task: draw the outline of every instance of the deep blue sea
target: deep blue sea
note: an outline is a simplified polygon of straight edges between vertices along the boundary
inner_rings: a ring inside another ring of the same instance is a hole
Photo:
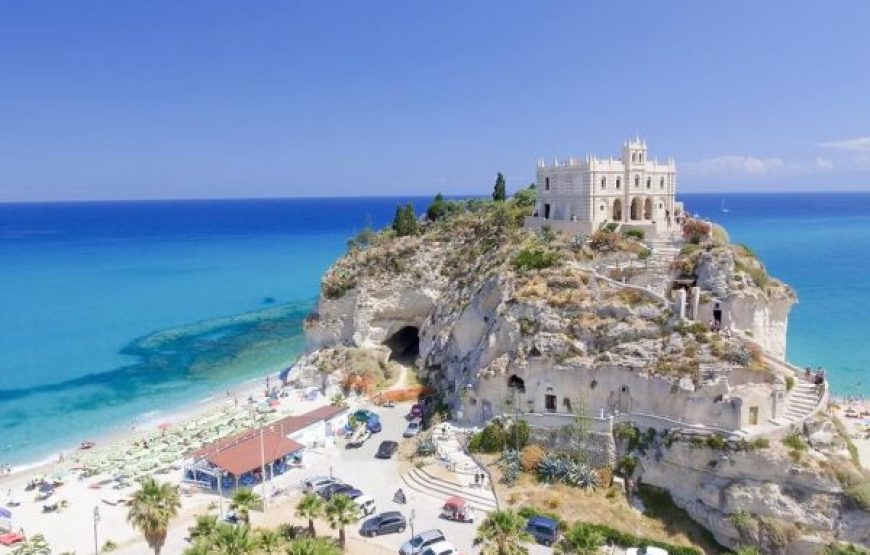
[[[88,439],[159,418],[182,405],[199,402],[238,384],[290,364],[303,349],[301,322],[315,302],[321,273],[344,251],[347,238],[367,224],[378,228],[391,220],[397,202],[411,200],[422,210],[428,199],[336,199],[0,204],[0,464],[35,460]],[[725,224],[734,240],[750,245],[766,262],[771,272],[796,288],[801,299],[791,316],[788,357],[800,365],[826,366],[838,391],[870,393],[870,384],[864,378],[870,359],[870,315],[865,300],[870,298],[870,194],[828,194],[681,195],[688,209]]]

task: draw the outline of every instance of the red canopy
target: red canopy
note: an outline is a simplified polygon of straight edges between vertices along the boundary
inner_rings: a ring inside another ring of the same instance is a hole
[[[446,509],[460,509],[465,507],[466,501],[462,498],[457,496],[453,496],[448,498],[445,502],[444,507]]]

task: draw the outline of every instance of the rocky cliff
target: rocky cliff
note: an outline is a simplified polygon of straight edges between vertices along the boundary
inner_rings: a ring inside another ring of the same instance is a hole
[[[535,234],[521,226],[530,204],[515,199],[504,203],[455,202],[418,231],[400,236],[390,229],[355,239],[349,251],[324,275],[319,305],[306,322],[307,354],[298,364],[299,374],[312,379],[361,371],[332,361],[344,350],[372,349],[384,358],[413,360],[421,379],[436,389],[456,420],[478,424],[507,413],[546,414],[556,419],[585,412],[584,417],[603,422],[615,415],[626,415],[664,437],[680,429],[700,429],[731,441],[779,416],[790,385],[783,368],[767,366],[760,348],[779,358],[784,357],[788,310],[796,299],[790,288],[768,276],[762,264],[747,248],[729,244],[722,230],[699,224],[671,257],[661,245],[620,229],[602,229],[588,237],[573,237],[544,230]],[[838,540],[867,544],[868,539],[855,527],[867,517],[843,492],[842,480],[820,462],[812,471],[779,464],[782,452],[771,447],[736,451],[720,464],[726,450],[713,453],[675,441],[641,454],[640,479],[670,489],[675,500],[728,546],[753,541],[771,553],[784,548],[812,552],[810,545]],[[701,288],[693,322],[679,318],[671,292],[682,286]],[[764,527],[775,519],[801,524],[783,540]],[[839,467],[849,466],[853,483],[860,472],[837,458]],[[706,322],[720,323],[727,334],[711,330]],[[823,460],[840,455],[836,454],[817,452]]]

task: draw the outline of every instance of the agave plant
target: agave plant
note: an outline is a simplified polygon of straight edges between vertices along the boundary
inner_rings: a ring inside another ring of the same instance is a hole
[[[540,481],[551,483],[560,482],[567,473],[567,464],[564,459],[553,454],[547,454],[539,463],[537,469],[537,474]]]
[[[566,484],[585,489],[592,490],[598,486],[599,480],[597,473],[587,465],[573,461],[568,463],[568,471],[563,480]]]
[[[434,455],[437,451],[437,447],[434,441],[430,437],[425,439],[421,439],[417,444],[416,451],[417,455],[422,456],[429,456]]]

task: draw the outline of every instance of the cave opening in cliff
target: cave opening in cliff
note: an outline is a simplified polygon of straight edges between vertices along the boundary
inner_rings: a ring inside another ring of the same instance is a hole
[[[383,343],[391,350],[390,359],[396,361],[409,364],[413,363],[419,353],[419,328],[412,326],[404,326]]]

